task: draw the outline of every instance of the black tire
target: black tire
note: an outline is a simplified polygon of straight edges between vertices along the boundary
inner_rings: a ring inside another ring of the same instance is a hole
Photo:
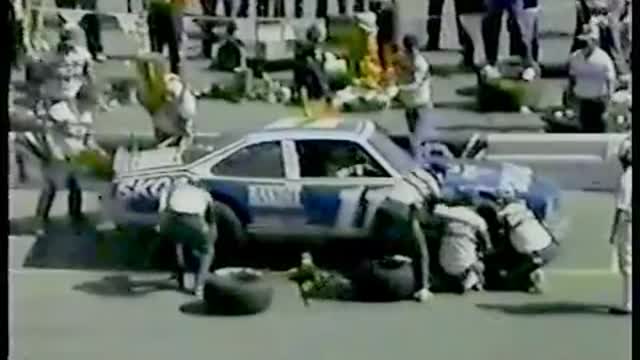
[[[216,273],[212,275],[206,280],[204,288],[204,299],[208,313],[224,315],[247,315],[260,313],[268,309],[272,302],[273,292],[273,288],[265,282],[261,274],[246,274],[241,269],[235,270],[235,269],[225,274]]]
[[[223,262],[229,262],[230,259],[235,258],[243,254],[247,247],[247,238],[243,223],[232,209],[228,206],[216,200],[215,204],[216,218],[218,229],[218,238],[216,242],[216,264],[221,258]]]
[[[415,281],[412,268],[411,263],[401,262],[386,258],[385,259],[365,260],[356,271],[353,281],[357,299],[363,301],[386,302],[405,300],[410,299],[414,293],[415,287]]]

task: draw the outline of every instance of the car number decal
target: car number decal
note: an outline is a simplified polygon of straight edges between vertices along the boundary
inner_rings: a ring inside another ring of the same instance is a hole
[[[300,190],[277,185],[253,185],[248,187],[248,201],[250,206],[262,207],[297,208],[302,206]]]
[[[137,198],[158,198],[163,190],[175,183],[187,183],[189,179],[183,176],[179,177],[163,176],[161,177],[142,179],[128,179],[118,183],[117,190],[118,197],[126,199]]]

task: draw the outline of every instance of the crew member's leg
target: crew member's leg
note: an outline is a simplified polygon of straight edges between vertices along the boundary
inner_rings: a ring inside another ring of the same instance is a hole
[[[439,48],[440,37],[442,22],[442,17],[444,2],[446,0],[429,0],[428,3],[427,33],[428,37],[427,50],[438,50]]]
[[[209,225],[208,234],[206,234],[207,240],[205,251],[200,255],[199,268],[196,274],[194,283],[196,295],[200,295],[202,291],[207,275],[209,272],[214,260],[215,254],[215,247],[218,235],[217,225],[214,223]]]
[[[80,186],[79,182],[74,173],[70,173],[67,178],[66,182],[67,188],[69,192],[68,197],[68,210],[70,218],[74,221],[82,220],[82,190]]]
[[[48,224],[50,211],[52,207],[55,197],[57,191],[57,187],[54,180],[46,176],[49,169],[47,167],[43,167],[43,172],[45,176],[45,183],[40,193],[37,204],[36,211],[36,216],[39,221],[44,225]]]
[[[582,128],[582,132],[589,133],[605,133],[606,125],[604,118],[604,114],[606,110],[606,104],[604,101],[592,99],[582,99],[578,100],[579,105],[578,112],[579,121]]]
[[[429,258],[429,254],[426,241],[427,241],[420,222],[418,218],[415,215],[411,222],[413,241],[413,248],[412,265],[416,287],[415,291],[426,290],[430,290],[430,277]]]

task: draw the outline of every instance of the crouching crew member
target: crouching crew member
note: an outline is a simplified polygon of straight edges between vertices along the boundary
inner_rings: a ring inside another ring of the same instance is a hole
[[[498,219],[508,240],[504,256],[507,264],[512,264],[499,272],[502,284],[509,290],[523,290],[540,294],[544,289],[544,275],[542,268],[557,256],[558,244],[552,234],[542,221],[538,219],[523,200],[516,198],[515,193],[512,189],[506,189],[501,191],[499,204]]]
[[[610,243],[616,245],[618,253],[618,264],[622,277],[622,303],[620,308],[613,308],[609,311],[614,314],[626,315],[632,313],[632,203],[632,152],[631,137],[629,136],[622,144],[618,152],[618,155],[623,168],[624,172],[621,178],[618,193],[616,199],[616,207],[613,226],[610,238]]]
[[[175,243],[177,266],[176,273],[179,286],[182,291],[185,287],[184,276],[187,270],[187,256],[192,255],[199,261],[195,272],[193,293],[200,297],[202,293],[205,279],[213,262],[215,245],[218,235],[215,212],[214,201],[209,193],[193,185],[181,183],[173,186],[161,195],[159,208],[160,216],[159,232],[162,237]]]
[[[487,222],[471,208],[466,206],[449,206],[440,204],[435,207],[435,215],[446,221],[445,231],[440,244],[439,255],[440,265],[452,283],[453,287],[464,293],[470,290],[482,290],[484,286],[484,265],[482,261],[483,254],[487,253],[491,248]]]
[[[385,239],[383,249],[386,255],[400,255],[410,257],[413,269],[415,284],[414,299],[419,302],[425,302],[433,296],[430,290],[431,286],[429,256],[425,234],[423,228],[426,220],[432,216],[434,207],[440,198],[442,179],[436,174],[424,171],[420,171],[407,177],[393,188],[380,203],[376,204],[373,197],[367,197],[367,201],[376,208],[371,229],[372,237]],[[410,199],[420,199],[418,204]]]

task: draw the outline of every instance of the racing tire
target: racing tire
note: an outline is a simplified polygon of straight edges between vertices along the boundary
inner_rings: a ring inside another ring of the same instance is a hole
[[[366,260],[356,271],[353,281],[357,299],[361,301],[380,302],[390,302],[410,299],[413,295],[415,288],[415,281],[412,266],[410,262],[397,261],[390,258],[385,258],[381,259]]]
[[[227,260],[226,257],[234,257],[242,255],[247,246],[247,238],[243,223],[232,209],[228,206],[218,201],[215,201],[216,220],[218,228],[218,239],[216,242],[216,261],[220,258]]]
[[[261,313],[269,308],[272,302],[273,292],[273,288],[265,281],[262,273],[253,269],[241,268],[224,268],[218,270],[207,279],[204,286],[203,293],[207,312],[211,314],[230,315],[248,315]]]

